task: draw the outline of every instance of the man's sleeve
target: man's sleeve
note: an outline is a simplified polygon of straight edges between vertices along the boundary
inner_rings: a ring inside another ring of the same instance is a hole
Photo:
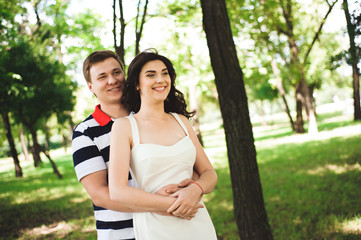
[[[102,170],[106,169],[106,165],[104,160],[100,152],[98,147],[92,138],[88,135],[88,129],[80,124],[74,129],[73,134],[72,147],[73,157],[73,161],[76,174],[79,181],[85,176],[92,173]]]

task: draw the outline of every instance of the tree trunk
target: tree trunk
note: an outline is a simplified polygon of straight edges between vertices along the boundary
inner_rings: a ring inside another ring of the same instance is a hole
[[[314,134],[318,132],[317,124],[316,120],[315,113],[312,106],[312,101],[309,92],[308,86],[305,78],[304,69],[299,60],[299,53],[297,45],[295,40],[292,34],[288,39],[289,41],[289,45],[291,53],[291,61],[298,71],[298,75],[299,81],[296,86],[296,103],[297,119],[295,129],[297,133],[303,133],[304,131],[303,125],[301,126],[298,124],[303,124],[302,109],[302,105],[305,106],[308,117],[308,134]]]
[[[33,143],[32,151],[34,160],[34,166],[37,167],[41,161],[40,154],[42,152],[44,153],[49,160],[53,169],[53,171],[58,177],[60,180],[62,177],[62,176],[58,170],[54,161],[52,160],[48,151],[44,149],[43,148],[38,142],[37,137],[36,130],[32,129],[29,129],[32,137]]]
[[[286,93],[284,89],[282,80],[279,73],[280,72],[274,59],[272,59],[271,63],[273,74],[275,75],[277,83],[276,86],[278,91],[281,96],[284,105],[284,109],[289,119],[293,132],[295,132],[295,128],[293,119],[291,115],[290,111],[286,98]],[[302,125],[303,127],[303,122]]]
[[[125,46],[124,47],[125,28],[126,26],[123,13],[123,7],[122,0],[118,0],[119,2],[119,11],[120,15],[119,19],[120,25],[120,42],[118,46],[117,40],[117,36],[116,23],[117,19],[116,12],[116,8],[115,3],[116,5],[116,0],[113,0],[113,29],[114,47],[115,51],[119,57],[123,64],[124,64]]]
[[[50,131],[48,126],[47,125],[47,124],[44,125],[45,139],[45,148],[48,152],[50,149]]]
[[[219,97],[220,108],[224,124],[230,169],[233,193],[235,217],[239,232],[240,238],[249,240],[256,239],[262,240],[273,239],[271,229],[268,223],[263,197],[261,184],[258,169],[252,127],[250,120],[246,93],[244,88],[243,75],[237,56],[235,47],[232,36],[225,1],[223,0],[201,0],[201,4],[203,13],[203,24],[206,35],[212,65],[215,77],[215,81]]]
[[[305,133],[303,117],[302,113],[304,104],[303,103],[303,99],[300,83],[297,83],[295,87],[296,105],[296,121],[294,127],[295,125],[295,133]]]
[[[33,144],[31,150],[33,156],[34,162],[34,167],[38,167],[40,162],[42,162],[40,155],[41,149],[40,145],[38,143],[37,137],[36,130],[32,129],[29,129],[32,137],[32,140]]]
[[[68,128],[69,132],[68,137],[68,142],[72,142],[72,138],[73,130],[75,127],[73,120],[72,121],[71,111],[68,111],[67,114],[69,117],[69,123]]]
[[[65,152],[67,152],[68,143],[68,139],[66,135],[64,134],[62,134],[62,144]]]
[[[56,174],[60,180],[61,178],[62,180],[62,176],[60,172],[59,172],[55,163],[51,158],[49,152],[46,150],[42,149],[42,151],[46,156],[50,162],[53,169],[54,174]],[[41,147],[40,145],[39,147]]]
[[[267,124],[266,117],[264,111],[264,101],[262,100],[260,100],[260,106],[258,106],[255,102],[256,107],[258,110],[258,112],[261,118],[262,124],[262,126],[268,126],[268,122]]]
[[[354,120],[361,120],[360,96],[359,74],[359,70],[357,66],[357,57],[356,53],[355,36],[355,27],[351,22],[351,18],[348,7],[348,3],[347,0],[343,0],[343,8],[344,10],[347,23],[347,28],[350,41],[350,48],[349,53],[350,51],[352,65],[353,73],[353,85],[354,113]]]
[[[24,158],[26,161],[29,160],[29,154],[27,146],[24,135],[23,128],[21,125],[19,133],[22,147],[24,156]]]
[[[9,144],[12,157],[14,162],[15,172],[15,176],[18,177],[22,177],[23,175],[19,160],[13,137],[11,130],[11,127],[8,114],[7,112],[2,114],[2,118],[4,125],[4,129],[5,127],[6,134]]]
[[[140,52],[139,48],[140,44],[140,40],[142,35],[143,28],[145,23],[145,19],[147,14],[147,11],[149,0],[146,0],[143,11],[142,18],[141,23],[140,21],[140,25],[138,28],[140,12],[140,8],[141,0],[138,1],[137,14],[136,21],[135,34],[136,38],[135,47],[135,55],[136,55]]]
[[[308,133],[310,134],[314,134],[318,133],[318,129],[317,124],[316,117],[312,102],[312,98],[310,95],[309,89],[304,76],[303,69],[300,69],[301,73],[301,78],[300,80],[302,88],[302,92],[304,97],[304,102],[306,110],[308,114]]]

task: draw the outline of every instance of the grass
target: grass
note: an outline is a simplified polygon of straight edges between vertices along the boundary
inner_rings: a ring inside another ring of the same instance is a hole
[[[361,239],[361,193],[359,189],[361,184],[361,123],[354,123],[350,117],[343,117],[337,113],[319,116],[319,134],[315,137],[304,135],[293,135],[286,122],[270,126],[254,125],[254,132],[258,163],[267,214],[273,233],[274,239]],[[77,182],[73,168],[70,154],[60,154],[54,158],[64,178],[60,180],[53,174],[50,165],[46,162],[38,169],[34,169],[31,162],[21,162],[24,173],[24,179],[15,179],[11,159],[0,159],[0,203],[2,208],[0,216],[0,239],[96,239],[92,205],[80,183]],[[219,180],[215,190],[205,197],[206,204],[215,225],[219,239],[239,240],[233,212],[232,192],[223,131],[213,129],[202,131],[206,145],[206,151],[210,156],[216,169]]]

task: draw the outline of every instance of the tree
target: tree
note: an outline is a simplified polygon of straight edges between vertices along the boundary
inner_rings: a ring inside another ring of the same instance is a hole
[[[353,86],[354,92],[353,90],[354,108],[354,120],[361,120],[360,96],[360,87],[359,74],[360,76],[359,70],[357,66],[359,60],[357,56],[357,50],[355,42],[355,36],[356,24],[352,23],[351,15],[350,14],[347,0],[343,0],[343,7],[345,14],[347,25],[347,29],[349,37],[350,42],[350,46],[349,51],[351,58],[351,64],[353,72]]]
[[[123,6],[123,0],[118,0],[119,7],[119,21],[120,25],[119,38],[119,44],[118,41],[117,23],[116,4],[116,0],[113,0],[113,33],[114,45],[115,51],[120,58],[123,63],[125,58],[125,45],[124,41],[125,35],[125,29],[127,25],[124,17]],[[139,53],[140,42],[143,30],[144,25],[146,21],[147,12],[149,0],[145,0],[143,9],[143,13],[141,15],[141,0],[138,0],[137,9],[137,14],[135,18],[135,56]]]
[[[224,0],[201,0],[201,5],[203,13],[203,24],[207,39],[211,62],[215,77],[215,81],[219,97],[220,108],[224,124],[230,169],[233,193],[235,217],[241,239],[273,239],[264,205],[262,190],[258,169],[252,129],[249,114],[247,98],[243,81],[243,74],[239,64],[232,36],[226,5]]]
[[[12,108],[17,100],[14,95],[13,88],[11,87],[13,80],[17,77],[16,74],[7,71],[4,67],[4,62],[8,61],[8,56],[6,53],[6,49],[11,46],[17,34],[14,28],[19,25],[15,22],[15,16],[19,13],[24,12],[24,9],[19,6],[21,4],[10,1],[0,1],[0,19],[2,19],[0,22],[0,103],[1,107],[0,112],[3,122],[7,139],[9,144],[11,155],[13,159],[15,170],[15,177],[22,177],[23,173],[20,164],[17,151],[15,147],[15,143],[11,129],[9,114]]]
[[[313,85],[313,79],[309,78],[308,71],[314,60],[309,57],[321,35],[323,27],[329,15],[337,1],[320,0],[307,3],[291,0],[270,0],[252,1],[252,0],[240,2],[235,0],[228,0],[232,7],[230,10],[233,21],[234,29],[240,30],[240,28],[246,26],[246,31],[255,42],[255,48],[262,54],[267,54],[272,58],[277,61],[279,68],[283,66],[288,69],[288,76],[289,84],[293,85],[295,90],[296,106],[296,119],[294,122],[294,128],[296,133],[305,133],[303,117],[303,108],[305,109],[308,117],[308,133],[317,133],[317,124],[315,112],[312,102],[313,98],[310,91],[309,85]],[[323,9],[320,11],[326,11],[320,19],[319,9]],[[318,9],[313,12],[312,9]]]
[[[40,156],[40,152],[44,152],[51,163],[55,174],[61,179],[61,176],[49,154],[38,142],[37,137],[37,130],[41,129],[41,125],[44,119],[48,119],[51,115],[57,112],[71,111],[74,105],[74,97],[72,93],[76,85],[65,75],[65,67],[57,61],[46,55],[40,53],[36,53],[32,46],[25,41],[19,41],[17,46],[13,46],[8,52],[9,56],[9,61],[5,62],[4,66],[6,70],[18,74],[22,78],[18,81],[13,81],[19,86],[17,89],[17,103],[12,110],[14,117],[20,121],[29,131],[32,137],[33,144],[32,151],[34,159],[34,165],[37,166],[41,160]]]
[[[165,31],[170,35],[169,38],[165,38],[166,34],[164,34],[161,49],[166,49],[172,60],[174,66],[177,72],[177,83],[178,87],[182,88],[188,100],[188,106],[190,111],[195,111],[195,114],[192,118],[192,125],[198,139],[203,147],[203,141],[200,126],[200,121],[203,111],[203,104],[206,94],[212,91],[208,86],[203,88],[206,89],[200,94],[205,80],[209,74],[210,70],[210,63],[207,57],[208,53],[206,48],[204,56],[194,53],[200,50],[198,45],[202,45],[202,41],[197,41],[197,44],[194,44],[194,39],[201,39],[205,41],[204,33],[202,30],[202,15],[199,2],[192,0],[185,0],[183,1],[178,1],[164,2],[158,7],[158,11],[156,15],[169,22]],[[212,88],[215,90],[214,82]],[[212,75],[210,80],[213,80]]]
[[[18,154],[16,150],[15,145],[11,131],[11,128],[8,113],[6,113],[6,112],[2,114],[2,117],[6,132],[6,134],[9,144],[11,152],[12,157],[14,161],[15,171],[15,176],[18,177],[22,177],[23,175],[22,171],[18,157]]]

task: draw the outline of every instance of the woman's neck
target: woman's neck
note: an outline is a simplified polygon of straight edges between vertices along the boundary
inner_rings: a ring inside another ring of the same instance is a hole
[[[166,115],[165,111],[164,110],[164,103],[154,104],[154,103],[152,104],[141,104],[140,110],[137,113],[138,116],[142,118],[150,119],[157,118],[159,119],[161,116]]]

